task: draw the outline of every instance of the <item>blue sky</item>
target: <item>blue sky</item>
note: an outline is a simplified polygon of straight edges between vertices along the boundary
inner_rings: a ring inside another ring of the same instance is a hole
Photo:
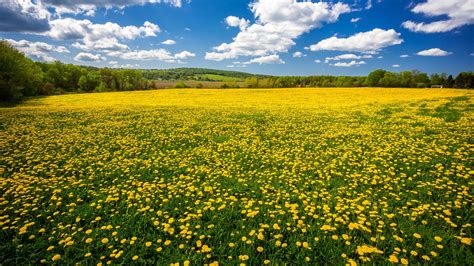
[[[47,0],[29,1],[8,0],[0,2],[0,38],[8,40],[16,47],[35,60],[49,61],[58,60],[68,63],[106,67],[155,68],[200,67],[278,75],[365,75],[371,71],[380,68],[392,71],[417,69],[428,73],[443,72],[450,74],[474,70],[474,0],[425,0],[417,1],[395,0],[307,1],[285,0],[111,0]]]

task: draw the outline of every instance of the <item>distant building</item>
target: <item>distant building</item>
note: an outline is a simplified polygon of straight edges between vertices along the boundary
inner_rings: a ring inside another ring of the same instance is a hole
[[[431,88],[443,88],[443,85],[431,85]]]

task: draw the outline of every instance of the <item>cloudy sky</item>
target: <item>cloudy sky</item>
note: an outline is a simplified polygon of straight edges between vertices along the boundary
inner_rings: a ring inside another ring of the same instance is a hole
[[[0,38],[7,40],[34,60],[47,61],[59,60],[68,63],[106,67],[154,68],[201,67],[280,75],[309,75],[313,74],[362,75],[379,68],[395,71],[418,69],[427,72],[445,72],[451,74],[474,70],[474,0],[351,0],[345,1],[257,0],[0,0]]]

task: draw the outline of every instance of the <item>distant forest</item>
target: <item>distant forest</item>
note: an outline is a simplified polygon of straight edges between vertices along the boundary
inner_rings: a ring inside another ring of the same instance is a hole
[[[157,89],[160,81],[176,81],[166,83],[169,87],[184,88],[191,86],[199,88],[206,86],[212,82],[216,82],[220,88],[236,88],[240,87],[253,88],[281,88],[304,87],[408,87],[425,88],[434,85],[441,85],[448,88],[474,88],[474,72],[462,72],[455,77],[445,74],[434,74],[430,75],[417,71],[405,71],[398,73],[381,70],[375,70],[365,77],[345,76],[279,76],[257,75],[241,72],[194,68],[181,68],[165,70],[150,70],[98,68],[68,64],[64,64],[58,61],[51,63],[35,62],[28,58],[5,41],[0,41],[0,101],[15,101],[27,96],[47,95],[82,92],[97,92]]]

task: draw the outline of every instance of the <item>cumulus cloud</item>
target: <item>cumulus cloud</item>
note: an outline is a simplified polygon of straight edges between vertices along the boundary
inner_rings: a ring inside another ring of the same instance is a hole
[[[164,41],[163,40],[162,44],[167,45],[172,45],[176,44],[176,41],[169,39]]]
[[[223,43],[213,49],[216,51],[207,53],[205,57],[208,60],[221,61],[225,59],[236,58],[243,56],[253,56],[262,57],[277,53],[286,52],[296,43],[293,41],[304,33],[321,26],[325,23],[331,23],[336,21],[341,14],[350,12],[349,5],[342,3],[338,3],[334,4],[325,2],[320,2],[314,3],[309,1],[299,2],[295,0],[257,0],[249,5],[256,19],[254,24],[245,27],[244,26],[231,43]],[[236,17],[231,19],[231,24],[237,26],[237,22]],[[239,28],[241,24],[241,20],[239,20]]]
[[[267,55],[269,56],[264,56],[252,59],[247,63],[251,64],[285,64],[285,62],[277,55]]]
[[[474,0],[451,0],[447,1],[435,0],[427,0],[426,2],[418,4],[411,9],[412,12],[430,17],[443,16],[447,16],[448,19],[431,22],[427,23],[421,22],[406,21],[401,25],[407,29],[414,32],[432,33],[447,32],[462,26],[474,24]]]
[[[95,62],[104,61],[107,59],[99,54],[94,54],[82,52],[79,52],[74,58],[75,61],[88,62]]]
[[[353,59],[368,59],[373,57],[372,55],[368,54],[363,55],[347,54],[344,54],[333,57],[327,57],[325,58],[325,62],[327,63],[330,61],[335,61]]]
[[[112,8],[117,8],[122,9],[128,6],[138,5],[153,4],[163,3],[171,5],[177,7],[181,7],[184,1],[182,0],[39,0],[45,6],[55,9],[56,12],[60,14],[72,13],[76,14],[80,13],[84,13],[87,15],[94,15],[96,9],[101,8],[111,9]]]
[[[333,65],[333,66],[340,67],[347,67],[358,66],[366,64],[365,61],[358,61],[352,60],[354,61],[346,62],[338,62]]]
[[[177,59],[184,59],[182,60],[187,59],[193,57],[195,57],[195,54],[187,51],[183,51],[183,52],[178,53],[173,56]]]
[[[250,21],[242,18],[240,18],[233,16],[228,16],[225,21],[226,21],[226,24],[231,27],[238,27],[241,29],[239,30],[244,30],[249,25]]]
[[[313,62],[317,63],[321,63],[321,60],[318,59]]]
[[[399,56],[402,58],[406,58],[411,57],[409,55],[405,54]]]
[[[316,44],[310,46],[311,51],[329,50],[340,51],[365,52],[375,52],[381,49],[389,46],[401,44],[403,41],[401,38],[399,33],[392,29],[386,30],[376,28],[371,31],[361,32],[347,38],[339,38],[334,36],[330,38],[321,41]]]
[[[26,55],[40,60],[50,62],[56,60],[48,54],[52,52],[63,53],[68,53],[70,52],[66,47],[62,46],[57,46],[51,45],[47,43],[41,42],[31,42],[26,40],[22,40],[18,41],[10,39],[6,39],[11,45],[22,52]]]
[[[49,20],[51,15],[47,9],[40,4],[35,3],[30,0],[2,0],[0,3],[0,31],[7,32],[43,32],[49,30]]]
[[[293,54],[294,59],[295,58],[300,58],[306,56],[306,55],[299,51],[295,52]]]
[[[127,60],[157,60],[166,62],[171,63],[182,63],[181,59],[182,60],[189,59],[187,58],[195,57],[195,54],[187,51],[183,51],[174,55],[168,51],[164,49],[160,48],[161,49],[147,50],[125,51],[115,51],[107,53],[109,56],[121,58]]]
[[[392,66],[392,67],[397,68],[401,67],[400,66],[399,64],[395,64],[393,65]]]
[[[51,30],[45,35],[47,35],[54,39],[79,39],[86,38],[94,40],[100,39],[106,37],[110,37],[131,40],[140,37],[156,36],[156,33],[160,31],[160,27],[148,21],[146,21],[141,27],[131,26],[127,26],[123,27],[115,23],[109,22],[102,24],[95,24],[88,20],[78,20],[71,18],[66,18],[62,19],[58,19],[51,21]]]
[[[451,53],[438,48],[432,48],[430,49],[424,50],[417,53],[417,55],[424,56],[446,56],[451,54]]]
[[[113,52],[108,53],[109,56],[117,57],[128,60],[158,60],[163,61],[174,60],[174,58],[170,52],[164,49],[156,49],[152,50],[145,50],[129,51],[123,52],[119,51]]]
[[[184,1],[190,2],[192,0],[2,0],[0,3],[0,31],[9,32],[44,32],[50,29],[50,21],[52,17],[61,17],[61,14],[70,13],[78,14],[83,13],[87,15],[94,15],[96,8],[124,8],[128,6],[149,4],[164,3],[177,7],[181,7]],[[52,15],[49,11],[54,12]]]
[[[72,47],[87,51],[97,51],[102,50],[106,51],[127,50],[128,46],[119,42],[119,39],[126,40],[132,40],[139,37],[144,37],[155,36],[160,30],[159,26],[147,21],[141,27],[133,26],[127,26],[123,27],[115,23],[109,22],[102,24],[95,24],[88,20],[78,20],[71,18],[65,18],[50,21],[51,30],[44,34],[56,40],[78,40],[78,42],[74,43]]]

